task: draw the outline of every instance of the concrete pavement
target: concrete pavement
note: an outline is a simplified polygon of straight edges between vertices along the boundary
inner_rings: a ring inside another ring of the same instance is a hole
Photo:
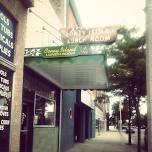
[[[121,133],[118,131],[114,130],[112,131],[100,133],[100,135],[97,135],[96,138],[88,140],[84,143],[76,143],[73,148],[72,148],[65,152],[136,152],[136,145],[134,144],[130,146],[131,145],[127,145],[127,141],[128,137],[126,133],[122,132]],[[145,152],[143,149],[141,152]]]

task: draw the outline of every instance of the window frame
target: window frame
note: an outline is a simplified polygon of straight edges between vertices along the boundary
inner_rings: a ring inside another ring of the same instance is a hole
[[[35,93],[34,104],[34,112],[33,125],[34,128],[45,128],[52,127],[50,128],[56,127],[56,100],[51,98],[49,98],[38,93]],[[36,113],[36,102],[37,96],[43,98],[47,100],[55,102],[54,103],[54,125],[40,125],[34,124],[35,117]]]

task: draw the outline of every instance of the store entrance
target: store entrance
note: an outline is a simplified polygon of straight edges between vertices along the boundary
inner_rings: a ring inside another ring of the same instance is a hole
[[[33,124],[34,108],[34,102],[35,101],[31,102],[27,100],[23,100],[22,110],[21,125],[20,143],[20,152],[32,152],[33,138]]]

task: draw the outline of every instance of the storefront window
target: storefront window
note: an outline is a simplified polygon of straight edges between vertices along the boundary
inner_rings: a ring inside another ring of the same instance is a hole
[[[46,125],[55,126],[55,100],[51,99],[47,99],[43,97],[41,97],[37,95],[36,98],[35,106],[35,110],[34,125]]]

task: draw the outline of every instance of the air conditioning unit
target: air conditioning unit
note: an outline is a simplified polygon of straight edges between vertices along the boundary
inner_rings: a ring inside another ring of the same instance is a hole
[[[26,8],[29,8],[34,6],[34,0],[21,0],[21,1]]]

